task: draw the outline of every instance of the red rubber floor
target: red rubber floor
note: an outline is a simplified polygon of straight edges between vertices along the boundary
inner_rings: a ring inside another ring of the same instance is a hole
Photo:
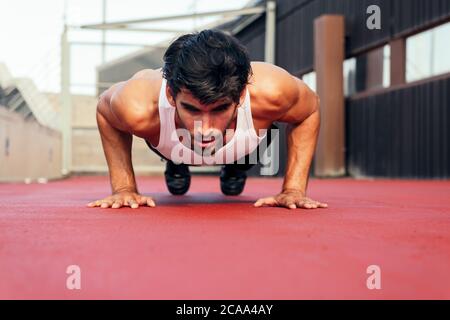
[[[450,298],[450,181],[402,181],[380,180],[375,181],[342,179],[310,181],[310,196],[328,203],[330,208],[317,210],[270,208],[253,208],[252,204],[258,197],[272,195],[280,189],[280,179],[249,179],[244,195],[234,198],[221,196],[217,177],[194,177],[189,195],[181,197],[169,196],[162,178],[142,177],[138,179],[141,192],[154,195],[158,208],[120,209],[85,208],[87,202],[105,196],[109,191],[108,177],[77,177],[44,185],[0,184],[0,298],[53,299],[133,298],[160,299],[347,299]],[[75,264],[81,268],[81,290],[67,290],[66,285],[66,267]],[[381,290],[369,290],[366,285],[368,265],[378,265],[381,269]]]

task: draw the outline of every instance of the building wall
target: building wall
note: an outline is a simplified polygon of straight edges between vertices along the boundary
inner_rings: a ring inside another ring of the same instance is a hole
[[[346,145],[347,171],[351,176],[394,177],[448,177],[450,168],[448,158],[449,144],[447,128],[450,124],[447,95],[449,74],[445,80],[430,79],[419,85],[408,88],[392,88],[388,91],[368,93],[346,101]],[[347,58],[360,54],[381,46],[394,39],[412,34],[450,20],[450,0],[277,0],[276,63],[295,75],[300,76],[312,70],[314,61],[313,23],[316,18],[325,14],[339,14],[345,16],[346,32],[345,54]],[[263,60],[264,48],[265,15],[235,35],[248,47],[252,60]],[[369,30],[366,26],[366,10],[369,5],[378,5],[381,9],[381,30]],[[283,158],[281,168],[285,165]]]
[[[450,122],[450,98],[448,93],[450,89],[450,77],[443,79],[412,85],[396,90],[388,90],[366,97],[349,99],[347,106],[347,164],[349,173],[353,176],[362,177],[372,176],[387,177],[432,178],[437,177],[446,178],[450,177],[450,159],[449,155],[450,133],[448,126]]]
[[[324,14],[339,14],[345,16],[346,41],[345,54],[348,58],[364,53],[387,44],[390,40],[409,35],[450,19],[450,1],[445,0],[277,0],[276,53],[276,64],[284,68],[293,74],[300,76],[312,70],[314,61],[314,36],[313,23],[315,19]],[[390,115],[391,109],[396,111],[398,128],[414,128],[410,121],[416,121],[422,114],[410,109],[404,100],[411,96],[400,89],[393,88],[387,93],[375,93],[348,100],[346,106],[347,128],[346,148],[347,172],[354,176],[362,175],[366,176],[427,177],[445,177],[445,170],[441,168],[428,174],[420,173],[418,169],[405,170],[418,165],[414,157],[406,156],[398,152],[383,156],[383,149],[390,150],[393,137],[406,150],[427,150],[431,155],[432,163],[440,163],[442,155],[439,143],[435,143],[433,135],[426,135],[425,142],[421,142],[417,139],[410,139],[405,135],[399,135],[395,128],[387,135],[384,125],[387,120],[382,117]],[[130,73],[154,64],[159,65],[163,52],[153,55],[144,52],[134,58],[127,59],[99,71],[99,81],[119,81],[129,77]],[[235,35],[248,48],[252,60],[264,61],[265,14]],[[433,106],[433,117],[419,118],[425,128],[447,128],[448,119],[443,112],[448,112],[445,108]],[[366,28],[367,9],[371,4],[381,7],[381,30],[370,30]],[[284,141],[285,137],[282,131],[280,149],[280,176],[285,169],[286,151]],[[392,166],[371,163],[369,159],[379,160],[374,154],[388,162],[392,162]],[[371,128],[370,135],[376,137],[376,143],[364,144],[361,139],[366,139],[370,136],[366,128]],[[429,80],[431,86],[442,95],[444,89],[433,80]],[[421,100],[423,104],[437,103],[436,100]],[[436,118],[445,122],[435,127]],[[156,56],[160,58],[151,62],[141,59],[152,59]],[[255,168],[251,173],[256,175],[260,168]],[[95,134],[91,133],[90,139],[95,142]],[[401,163],[402,170],[393,169]],[[421,148],[426,143],[429,149]],[[410,114],[414,114],[416,118],[412,119]],[[380,166],[375,170],[372,166]],[[423,99],[430,97],[426,94]]]
[[[96,112],[97,98],[92,96],[76,95],[71,95],[72,107],[72,172],[77,173],[107,173],[108,169],[101,142],[100,134],[98,130],[96,119]],[[164,163],[161,162],[159,157],[150,150],[143,139],[134,136],[133,142],[132,159],[136,173],[145,174],[149,174],[162,173],[164,169]],[[52,94],[47,94],[50,100],[59,105],[58,95]],[[60,107],[56,106],[57,110]]]
[[[303,74],[313,69],[313,20],[324,14],[339,14],[345,16],[346,30],[346,56],[349,57],[386,43],[389,39],[416,32],[428,26],[450,19],[450,0],[430,0],[426,1],[420,0],[277,0],[277,9],[276,54],[276,64],[295,74]],[[249,49],[252,59],[257,60],[264,60],[264,45],[265,17],[264,15],[236,35]],[[366,10],[369,5],[378,5],[381,10],[382,30],[370,30],[365,27],[367,17]]]
[[[107,63],[98,68],[97,73],[97,81],[99,82],[98,89],[98,96],[105,90],[110,87],[110,83],[114,83],[127,80],[133,76],[137,72],[143,69],[157,69],[163,66],[163,56],[166,49],[158,48],[153,49],[144,49],[132,54],[132,57],[124,57],[110,63]]]
[[[20,114],[8,110],[4,107],[0,105],[0,182],[24,181],[26,179],[36,179],[41,178],[52,179],[61,177],[61,134],[57,132],[42,126],[34,120],[25,121]]]

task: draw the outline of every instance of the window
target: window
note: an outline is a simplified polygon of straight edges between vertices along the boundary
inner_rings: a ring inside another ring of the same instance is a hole
[[[349,88],[354,88],[354,91],[349,91],[350,94],[376,89],[385,88],[390,86],[390,45],[385,45],[385,46],[372,50],[364,54],[356,56],[353,68],[354,72],[354,78],[348,80],[350,81],[354,81],[354,83],[348,84]]]
[[[351,58],[346,60],[345,60],[343,65],[344,81],[344,96],[347,97],[355,93],[356,91],[355,85],[356,65],[356,58]]]
[[[375,49],[367,53],[354,57],[348,59],[344,61],[343,66],[344,96],[348,97],[356,93],[368,90],[389,87],[390,85],[390,45],[385,45],[385,46]],[[314,71],[303,75],[302,79],[312,90],[316,91],[316,74]]]
[[[415,81],[445,73],[450,72],[450,61],[449,57],[450,51],[450,22],[437,27],[407,38],[406,43],[406,81],[409,82]]]
[[[370,51],[369,53],[354,57],[345,60],[343,65],[344,81],[344,96],[348,97],[356,93],[371,89],[385,88],[390,86],[390,45],[385,45],[384,47]]]
[[[316,72],[313,71],[313,72],[308,73],[303,75],[302,78],[302,79],[305,83],[311,89],[315,92],[317,91],[316,82]]]
[[[383,87],[386,88],[390,86],[391,85],[390,81],[391,71],[391,49],[390,45],[385,45],[383,48]]]

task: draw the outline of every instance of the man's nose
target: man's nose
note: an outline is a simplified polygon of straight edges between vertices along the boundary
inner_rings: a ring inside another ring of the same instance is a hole
[[[213,131],[211,117],[207,114],[202,117],[202,122],[201,127],[202,133],[204,137],[210,135]]]

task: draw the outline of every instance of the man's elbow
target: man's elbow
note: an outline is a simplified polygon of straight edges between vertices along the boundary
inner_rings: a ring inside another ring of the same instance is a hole
[[[96,113],[96,117],[97,125],[100,131],[101,131],[107,128],[114,128],[121,131],[128,131],[120,121],[117,121],[116,117],[111,109],[111,101],[110,95],[101,95],[97,103]]]
[[[96,115],[97,123],[98,125],[100,120],[101,122],[101,119],[105,120],[105,115],[104,117],[107,108],[108,108],[106,99],[102,96],[100,96],[97,102],[96,111]]]
[[[317,114],[320,110],[320,98],[318,94],[314,92],[313,91],[312,104],[312,109],[311,113],[317,112]]]

